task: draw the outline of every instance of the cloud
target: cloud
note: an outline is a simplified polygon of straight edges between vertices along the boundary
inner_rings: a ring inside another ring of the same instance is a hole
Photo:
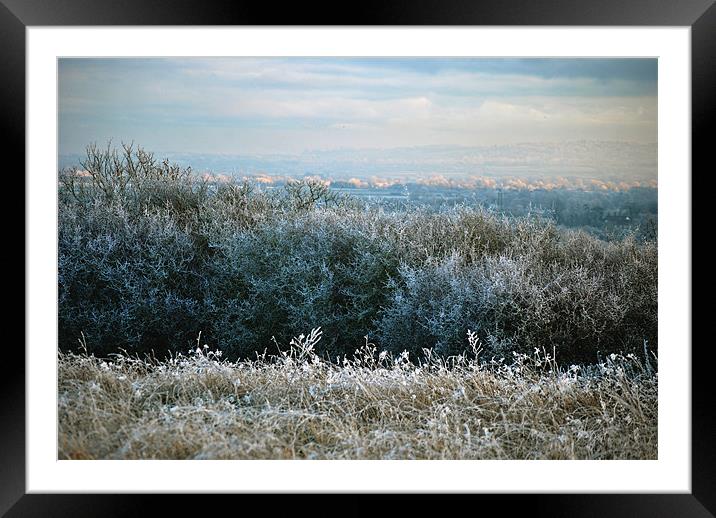
[[[567,91],[603,94],[606,86],[618,94],[649,91],[653,93],[656,80],[655,60],[578,60],[552,59],[512,60],[468,59],[462,60],[418,58],[410,59],[375,59],[371,60],[339,58],[310,59],[292,58],[213,58],[198,60],[173,60],[181,74],[199,80],[207,78],[212,81],[262,89],[284,89],[288,87],[317,90],[352,89],[389,91],[396,90],[405,91],[416,90],[429,91],[446,90],[470,96],[500,94],[507,90],[531,95],[549,93],[563,94]],[[643,70],[636,77],[633,72],[641,66],[651,69],[646,75]]]
[[[655,60],[516,59],[240,58],[61,59],[59,63],[59,140],[61,153],[80,152],[87,143],[113,137],[115,141],[133,140],[151,149],[182,150],[209,153],[296,153],[344,148],[392,148],[404,146],[447,145],[457,146],[502,145],[533,141],[614,140],[655,143],[657,113]]]
[[[224,98],[223,102],[204,106],[204,113],[215,116],[234,118],[313,119],[348,120],[342,124],[349,129],[361,128],[366,126],[353,122],[396,118],[400,117],[425,118],[431,107],[431,101],[426,97],[410,97],[385,100],[374,100],[339,97],[308,97],[300,95],[248,93],[238,96]]]

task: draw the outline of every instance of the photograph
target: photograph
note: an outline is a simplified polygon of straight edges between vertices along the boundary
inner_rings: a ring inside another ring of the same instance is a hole
[[[655,57],[303,56],[57,57],[57,460],[205,460],[659,460],[659,129],[658,125],[659,59]]]
[[[709,344],[693,336],[692,246],[708,205],[693,197],[712,157],[715,0],[690,0],[667,6],[658,0],[613,1],[559,0],[356,5],[351,14],[291,6],[279,10],[220,0],[125,0],[120,5],[84,0],[0,0],[0,52],[4,65],[2,102],[9,200],[24,197],[24,279],[24,347],[7,346],[0,404],[0,516],[82,517],[144,515],[161,494],[164,513],[187,508],[184,496],[314,494],[461,494],[537,516],[714,517],[714,453]]]

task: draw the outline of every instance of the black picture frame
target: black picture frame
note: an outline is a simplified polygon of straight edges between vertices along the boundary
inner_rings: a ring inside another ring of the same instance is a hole
[[[269,4],[223,1],[165,0],[0,0],[0,61],[3,78],[0,89],[0,107],[4,156],[16,159],[13,169],[25,171],[25,110],[25,29],[29,26],[126,25],[472,25],[629,26],[691,26],[692,62],[692,172],[697,169],[706,177],[713,116],[716,111],[716,52],[714,48],[716,29],[716,8],[713,0],[630,0],[542,0],[529,2],[518,0],[480,2],[436,0],[426,1],[362,2],[330,8],[319,4],[287,3],[278,9]],[[517,506],[532,515],[567,516],[592,516],[707,517],[716,514],[716,453],[710,380],[709,341],[680,344],[692,352],[692,493],[686,494],[478,495],[480,502],[508,498],[511,511]],[[126,514],[147,514],[148,495],[25,495],[25,351],[6,342],[3,356],[5,368],[0,380],[0,516],[122,516]],[[351,513],[371,512],[371,508],[360,504],[350,506]],[[174,504],[185,506],[185,499],[174,497]],[[26,256],[23,251],[23,269],[27,283]],[[11,188],[25,191],[24,181]],[[692,208],[692,222],[699,222]],[[17,242],[26,242],[24,235]]]

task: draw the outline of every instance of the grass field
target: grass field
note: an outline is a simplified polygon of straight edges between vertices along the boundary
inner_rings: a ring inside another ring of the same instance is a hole
[[[320,338],[320,331],[294,339],[290,350],[272,358],[227,362],[206,347],[162,361],[118,355],[110,361],[83,354],[61,353],[59,359],[59,459],[655,459],[657,455],[657,376],[648,361],[614,355],[591,367],[560,368],[551,355],[539,350],[533,356],[515,355],[513,362],[480,362],[474,354],[441,359],[430,355],[416,366],[404,355],[377,354],[370,343],[339,364],[323,361],[312,352]],[[475,353],[480,349],[473,335],[468,337]]]

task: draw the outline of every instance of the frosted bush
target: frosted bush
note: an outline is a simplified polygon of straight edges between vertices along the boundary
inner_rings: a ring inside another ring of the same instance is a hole
[[[470,329],[484,359],[511,357],[511,352],[530,353],[536,347],[554,348],[559,363],[593,363],[609,354],[643,354],[643,343],[657,353],[657,243],[637,241],[631,237],[607,243],[582,232],[561,231],[549,222],[532,219],[511,219],[464,205],[438,211],[415,207],[390,210],[335,196],[325,184],[295,183],[284,189],[267,190],[247,183],[223,183],[209,187],[189,171],[158,161],[145,152],[130,148],[115,154],[94,149],[89,152],[90,177],[64,172],[61,176],[59,224],[59,333],[61,349],[74,349],[82,332],[91,351],[103,355],[122,349],[159,354],[187,350],[199,332],[230,358],[251,358],[264,353],[275,354],[292,339],[294,330],[321,327],[323,335],[314,352],[323,358],[345,357],[363,345],[368,335],[378,350],[395,357],[406,350],[413,360],[423,356],[425,348],[442,357],[472,352],[464,337]]]

